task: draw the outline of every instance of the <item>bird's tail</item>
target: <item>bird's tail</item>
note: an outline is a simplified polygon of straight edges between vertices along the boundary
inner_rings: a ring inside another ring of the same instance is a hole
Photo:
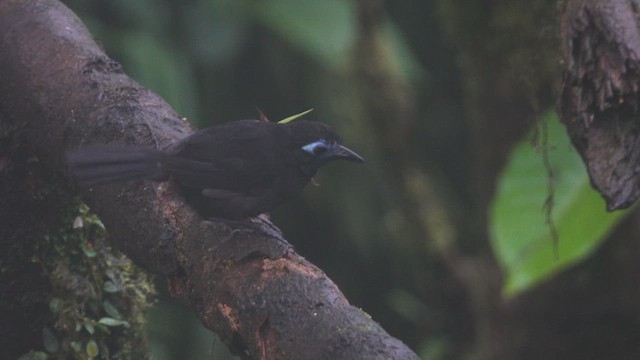
[[[134,146],[90,146],[77,149],[67,153],[67,161],[71,170],[79,182],[89,186],[111,182],[131,180],[165,180],[168,176],[161,166],[167,156],[163,151]]]

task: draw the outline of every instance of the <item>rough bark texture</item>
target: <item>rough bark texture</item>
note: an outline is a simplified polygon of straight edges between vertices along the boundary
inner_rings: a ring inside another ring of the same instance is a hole
[[[276,229],[265,219],[256,223],[263,231],[240,228],[224,223],[204,221],[186,206],[169,184],[137,182],[99,187],[85,194],[85,199],[106,225],[114,244],[138,264],[169,277],[172,293],[192,306],[207,327],[213,330],[229,345],[233,352],[246,359],[417,359],[416,355],[399,341],[391,337],[362,311],[350,305],[338,289],[323,272],[297,255]],[[0,102],[2,139],[10,139],[12,152],[2,147],[0,170],[20,157],[36,157],[43,175],[35,178],[65,185],[71,180],[64,172],[64,152],[81,144],[100,143],[132,143],[166,147],[191,131],[190,126],[176,115],[160,98],[127,77],[118,64],[107,57],[93,41],[83,25],[66,7],[54,0],[8,1],[0,2]],[[2,213],[12,213],[8,206],[21,205],[20,196],[16,202],[1,202]],[[35,209],[44,216],[58,211],[55,203],[50,207]],[[16,223],[10,231],[14,235],[33,224]],[[34,211],[23,203],[19,211]],[[71,196],[63,193],[56,202]]]
[[[637,2],[628,0],[569,0],[565,5],[561,19],[562,53],[564,64],[561,104],[561,115],[574,144],[587,166],[592,184],[605,198],[609,211],[630,206],[640,195],[640,130],[639,111],[640,59],[640,37]]]

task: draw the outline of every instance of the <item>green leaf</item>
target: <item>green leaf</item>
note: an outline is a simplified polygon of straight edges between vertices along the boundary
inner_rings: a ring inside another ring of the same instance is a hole
[[[105,281],[105,283],[103,285],[103,290],[109,293],[115,293],[120,291],[121,290],[120,287],[113,282],[111,281]]]
[[[55,353],[58,351],[59,347],[59,343],[55,335],[49,328],[45,327],[42,330],[43,345],[46,351],[50,353]]]
[[[548,126],[548,143],[549,159],[553,173],[554,204],[552,208],[552,217],[558,236],[558,253],[555,257],[550,227],[545,222],[544,204],[548,194],[547,184],[548,176],[544,166],[542,154],[535,151],[529,141],[524,141],[515,148],[500,180],[491,210],[491,240],[494,253],[506,274],[504,288],[505,295],[513,296],[528,289],[573,264],[582,260],[594,251],[628,211],[606,212],[604,202],[598,193],[591,188],[585,167],[570,143],[563,126],[559,122],[555,113],[551,112],[545,115]]]
[[[98,254],[97,253],[94,249],[92,244],[87,242],[85,242],[80,245],[83,252],[87,257],[92,258],[96,256]]]
[[[94,214],[95,215],[88,216],[88,217],[84,219],[84,221],[96,226],[102,230],[106,230],[106,229],[104,225],[100,219]]]
[[[95,328],[93,324],[86,322],[84,323],[84,327],[89,334],[92,335],[94,334],[95,330]]]
[[[101,324],[108,326],[119,326],[123,325],[128,326],[128,322],[123,320],[119,320],[108,317],[104,317],[97,321]]]
[[[60,298],[54,297],[49,302],[49,307],[52,313],[58,313],[60,310],[62,306],[63,302]]]
[[[82,343],[78,341],[71,341],[70,344],[71,348],[76,352],[81,352],[82,348]]]
[[[78,229],[83,227],[84,225],[84,224],[83,220],[81,216],[77,216],[74,220],[73,225],[73,229]]]
[[[288,117],[277,122],[279,124],[285,124],[297,119],[313,111],[314,110],[313,108],[305,111]]]
[[[85,351],[90,358],[95,358],[99,353],[99,348],[97,344],[94,340],[91,340],[87,343]]]
[[[117,319],[122,319],[122,316],[116,307],[107,299],[106,298],[103,302],[103,307],[106,313],[111,317]]]

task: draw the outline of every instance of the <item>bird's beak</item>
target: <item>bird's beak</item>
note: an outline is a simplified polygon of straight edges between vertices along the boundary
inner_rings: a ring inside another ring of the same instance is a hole
[[[364,163],[366,161],[362,157],[352,150],[342,145],[337,144],[330,149],[330,150],[325,153],[324,157],[329,160],[339,159],[351,161],[360,163]]]

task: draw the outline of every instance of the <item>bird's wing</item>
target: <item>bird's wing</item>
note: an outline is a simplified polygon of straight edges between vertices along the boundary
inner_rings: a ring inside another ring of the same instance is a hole
[[[202,189],[214,189],[227,190],[235,192],[246,192],[250,190],[270,187],[279,171],[277,146],[265,127],[255,125],[255,123],[242,121],[203,130],[187,138],[175,147],[165,165],[172,176],[180,183],[186,186]]]

